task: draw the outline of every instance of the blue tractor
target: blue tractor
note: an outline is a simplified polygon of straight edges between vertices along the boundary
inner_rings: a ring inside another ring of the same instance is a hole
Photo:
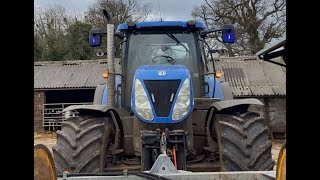
[[[189,21],[128,22],[120,24],[114,33],[112,21],[108,13],[104,10],[111,29],[104,33],[99,29],[93,29],[90,33],[90,45],[95,48],[101,45],[103,36],[107,36],[110,50],[108,56],[113,57],[113,37],[118,37],[121,41],[121,72],[114,73],[114,65],[112,61],[108,61],[109,70],[103,74],[106,79],[107,83],[96,87],[93,105],[68,106],[64,111],[77,113],[77,117],[72,117],[63,122],[61,131],[57,131],[57,143],[53,148],[54,161],[58,172],[91,173],[111,172],[124,170],[133,171],[149,171],[160,154],[167,154],[178,170],[198,171],[259,171],[272,170],[274,165],[271,154],[271,142],[268,135],[268,128],[265,124],[264,119],[257,113],[248,111],[249,105],[264,105],[256,99],[233,99],[232,91],[228,83],[219,81],[220,72],[215,69],[214,62],[206,56],[204,41],[208,34],[220,31],[224,42],[232,44],[235,40],[233,26],[225,26],[220,29],[207,29],[203,22]]]

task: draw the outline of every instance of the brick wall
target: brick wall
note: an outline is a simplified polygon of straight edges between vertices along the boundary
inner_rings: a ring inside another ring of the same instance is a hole
[[[34,131],[41,131],[45,130],[43,128],[42,120],[43,122],[43,105],[45,102],[45,92],[41,91],[34,91]]]

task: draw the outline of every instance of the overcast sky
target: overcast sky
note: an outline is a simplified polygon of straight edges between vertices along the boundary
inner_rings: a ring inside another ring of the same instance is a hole
[[[158,1],[160,6],[162,18],[164,20],[188,20],[192,19],[191,12],[194,6],[196,6],[200,5],[204,3],[204,0],[149,0],[138,0],[138,1],[143,3],[144,2],[150,3],[153,7],[154,16],[159,18],[159,14]],[[67,11],[74,10],[81,11],[85,11],[89,5],[96,1],[94,0],[34,0],[35,4],[33,4],[37,7],[44,7],[48,5],[55,4],[61,5],[61,6],[65,7]]]

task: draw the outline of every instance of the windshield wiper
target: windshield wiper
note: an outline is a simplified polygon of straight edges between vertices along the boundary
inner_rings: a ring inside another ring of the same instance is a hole
[[[188,53],[189,51],[186,46],[179,41],[173,34],[167,34],[170,38],[174,40],[177,44],[183,46],[186,50]]]

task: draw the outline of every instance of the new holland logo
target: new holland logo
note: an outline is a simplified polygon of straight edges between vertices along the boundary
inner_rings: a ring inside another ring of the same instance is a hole
[[[158,71],[158,75],[161,76],[162,76],[166,75],[166,71],[160,70],[162,71]]]

